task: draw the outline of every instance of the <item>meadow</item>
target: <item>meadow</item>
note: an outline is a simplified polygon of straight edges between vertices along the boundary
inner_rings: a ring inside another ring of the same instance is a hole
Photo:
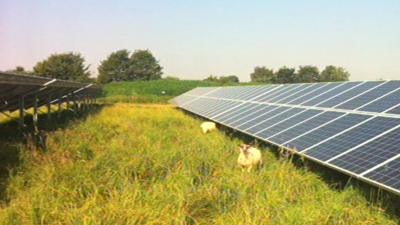
[[[262,146],[264,166],[250,173],[242,172],[236,163],[239,144],[244,141],[237,136],[221,130],[205,135],[201,133],[200,126],[201,120],[191,116],[169,105],[151,104],[134,104],[119,103],[107,106],[83,119],[71,121],[69,125],[52,132],[47,138],[47,151],[29,151],[22,145],[16,146],[21,152],[19,165],[13,169],[7,184],[6,196],[0,208],[0,220],[2,224],[372,224],[399,224],[399,219],[386,212],[384,202],[367,200],[359,188],[350,185],[342,190],[335,189],[318,174],[308,171],[306,167],[299,167],[287,160],[279,160],[271,149]]]

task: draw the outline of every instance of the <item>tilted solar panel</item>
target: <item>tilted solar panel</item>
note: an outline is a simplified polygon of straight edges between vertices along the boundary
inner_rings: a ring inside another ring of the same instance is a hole
[[[294,150],[298,154],[327,166],[395,193],[400,194],[400,81],[371,81],[367,82],[344,82],[301,84],[266,85],[254,86],[228,87],[197,88],[173,99],[172,102],[183,109],[257,138],[290,150]]]
[[[21,75],[6,73],[0,73],[0,112],[2,113],[15,111],[21,108],[21,102],[23,98],[23,106],[22,108],[27,109],[36,105],[39,107],[49,103],[64,102],[66,99],[66,95],[78,98],[82,97],[91,98],[98,96],[101,92],[101,87],[95,85],[55,79],[42,77]]]

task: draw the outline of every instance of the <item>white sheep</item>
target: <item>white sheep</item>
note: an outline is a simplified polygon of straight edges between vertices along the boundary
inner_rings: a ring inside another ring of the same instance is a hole
[[[242,167],[242,170],[243,172],[246,167],[247,169],[247,173],[248,171],[249,173],[253,166],[261,165],[262,163],[262,158],[261,151],[258,149],[246,144],[242,144],[240,147],[240,152],[237,162],[238,160],[238,164]]]
[[[204,122],[201,124],[201,128],[204,134],[213,130],[216,129],[216,124],[213,122]]]

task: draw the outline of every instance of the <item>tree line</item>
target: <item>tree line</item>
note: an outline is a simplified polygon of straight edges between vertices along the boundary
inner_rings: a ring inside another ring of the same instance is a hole
[[[153,55],[149,50],[136,50],[131,53],[127,49],[123,49],[111,53],[107,58],[102,61],[98,67],[98,74],[97,79],[91,78],[91,74],[89,70],[89,65],[85,65],[85,59],[78,53],[70,53],[52,54],[46,59],[37,63],[33,68],[33,71],[26,71],[23,67],[17,66],[15,69],[7,71],[18,74],[25,75],[33,74],[46,77],[83,82],[97,82],[103,84],[118,81],[137,81],[142,80],[146,81],[150,80],[161,79],[163,72],[158,60]],[[349,81],[350,74],[344,68],[331,65],[327,66],[320,72],[318,68],[314,66],[307,65],[301,66],[297,69],[284,66],[275,71],[271,69],[261,66],[255,67],[253,72],[250,74],[251,82],[260,83],[297,83],[320,82]],[[209,75],[204,81],[216,82],[224,84],[227,83],[239,83],[239,79],[236,75],[218,76]],[[178,79],[174,77],[167,77],[167,79]]]
[[[250,74],[251,82],[268,83],[304,83],[325,82],[348,81],[351,74],[344,69],[344,68],[331,65],[327,66],[320,72],[318,68],[314,66],[307,65],[305,66],[300,66],[298,70],[284,66],[274,72],[274,71],[263,66],[261,67],[255,67],[253,72]]]
[[[98,73],[97,82],[105,84],[114,81],[127,81],[148,80],[161,79],[162,73],[162,67],[160,66],[158,61],[149,50],[136,50],[132,53],[124,49],[112,53],[104,60],[100,64],[98,68]],[[7,72],[23,75],[29,75],[33,74],[39,76],[54,78],[58,79],[85,82],[93,82],[97,79],[92,78],[89,69],[89,65],[85,65],[85,59],[78,53],[68,52],[70,53],[52,54],[46,59],[37,63],[33,68],[33,71],[26,71],[23,67],[19,66],[12,70],[8,70]]]

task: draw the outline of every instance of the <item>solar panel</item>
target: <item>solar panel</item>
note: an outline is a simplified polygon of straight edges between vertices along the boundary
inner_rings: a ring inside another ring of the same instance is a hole
[[[346,82],[268,85],[232,87],[204,88],[197,88],[173,99],[172,102],[183,109],[239,131],[283,148],[294,150],[298,154],[357,178],[400,195],[400,81],[370,81],[368,82]]]
[[[11,112],[20,109],[21,98],[23,98],[24,105],[23,108],[26,109],[33,107],[35,104],[39,107],[49,103],[60,102],[64,102],[66,99],[66,95],[69,95],[77,97],[86,97],[86,98],[98,96],[101,92],[101,87],[93,84],[87,84],[70,81],[60,80],[42,77],[19,75],[7,73],[0,73],[0,112],[4,113],[7,112]]]

